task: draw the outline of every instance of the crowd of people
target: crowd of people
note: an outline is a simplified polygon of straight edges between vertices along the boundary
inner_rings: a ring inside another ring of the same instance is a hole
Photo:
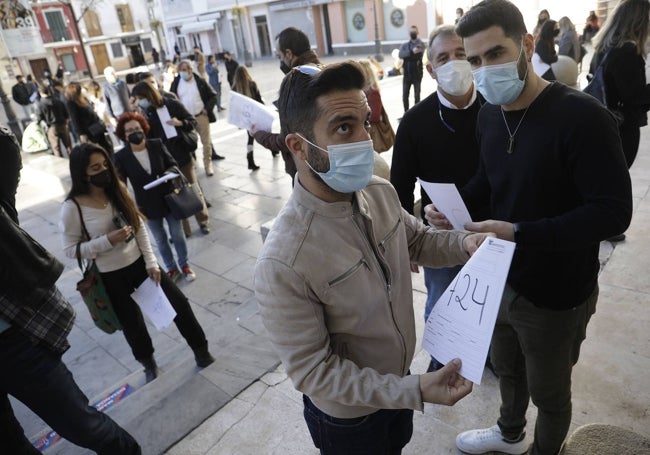
[[[532,34],[528,33],[520,10],[508,0],[484,0],[467,11],[458,10],[455,25],[437,26],[423,42],[415,25],[398,53],[403,62],[403,114],[395,135],[391,167],[382,171],[371,137],[385,115],[374,63],[368,60],[322,65],[303,32],[291,26],[276,36],[276,53],[285,76],[279,89],[280,133],[248,130],[247,165],[252,172],[259,169],[253,158],[254,140],[283,158],[294,189],[276,220],[257,259],[253,282],[262,320],[289,377],[303,396],[304,416],[311,438],[322,455],[400,453],[413,434],[413,410],[423,410],[425,402],[451,406],[472,392],[472,383],[460,375],[460,358],[444,364],[432,357],[425,374],[409,371],[415,352],[415,321],[411,272],[423,267],[427,296],[424,319],[463,265],[489,236],[517,243],[498,314],[488,364],[498,378],[502,402],[494,427],[464,431],[456,437],[456,446],[465,453],[558,454],[571,425],[571,376],[598,300],[599,242],[621,237],[632,219],[632,198],[629,171],[639,146],[639,128],[647,123],[650,92],[645,80],[644,61],[650,10],[648,0],[622,0],[602,27],[590,16],[588,27],[597,54],[591,66],[605,65],[609,105],[556,81],[551,65],[561,54],[580,62],[582,40],[566,16],[555,22],[544,9]],[[62,140],[68,120],[78,145],[69,154],[73,186],[61,210],[65,254],[96,260],[135,358],[144,365],[147,382],[159,376],[151,340],[130,291],[148,277],[161,285],[178,314],[175,321],[201,368],[213,362],[204,333],[175,279],[195,280],[188,261],[183,221],[173,217],[164,202],[165,188],[144,192],[143,185],[174,169],[197,186],[195,149],[200,138],[205,176],[214,176],[210,126],[221,106],[220,80],[214,56],[204,57],[197,47],[193,60],[177,60],[178,74],[159,83],[150,72],[137,75],[131,88],[107,67],[105,86],[71,84],[40,88],[43,117],[52,120],[52,139]],[[423,190],[419,214],[415,208],[415,179],[455,184],[474,221],[456,231]],[[264,102],[250,73],[225,52],[227,79],[234,92]],[[0,304],[0,343],[17,343],[22,323]],[[114,435],[107,444],[129,446],[120,453],[138,453],[137,444],[110,420],[101,423]],[[203,208],[195,215],[202,233],[210,233],[208,206],[198,186]],[[531,399],[538,409],[532,440],[526,437],[526,413]],[[437,90],[420,101],[420,85],[425,72],[436,82]],[[15,185],[1,202],[15,224]],[[146,226],[155,239],[166,269],[163,273],[153,255]],[[93,443],[77,437],[80,425],[68,434],[88,447]],[[535,55],[550,68],[536,72]],[[1,384],[0,391],[14,394],[14,384]],[[125,181],[133,182],[134,198],[126,191]],[[25,297],[17,292],[5,298],[16,302]],[[118,226],[113,222],[116,212],[126,221]],[[111,127],[120,143],[109,143]],[[623,113],[622,123],[611,112],[615,108]],[[165,224],[172,238],[176,256],[172,253]],[[415,104],[408,103],[412,86]],[[82,410],[83,398],[74,402]]]

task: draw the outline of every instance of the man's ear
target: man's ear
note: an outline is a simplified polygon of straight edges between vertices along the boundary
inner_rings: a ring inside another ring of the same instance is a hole
[[[307,151],[305,145],[305,141],[298,135],[294,133],[291,133],[285,136],[285,143],[288,148],[294,156],[296,158],[300,160],[307,160]]]
[[[532,34],[526,33],[524,36],[523,43],[524,47],[524,51],[526,54],[526,59],[529,63],[530,62],[535,51],[535,40]]]
[[[437,81],[437,77],[435,72],[430,62],[426,64],[426,69],[427,71],[433,79]]]

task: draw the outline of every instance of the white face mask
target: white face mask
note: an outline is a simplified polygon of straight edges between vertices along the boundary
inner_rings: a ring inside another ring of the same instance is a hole
[[[470,62],[463,60],[452,60],[435,69],[436,79],[440,88],[446,93],[452,96],[461,96],[466,94],[472,86],[473,80]]]
[[[351,143],[332,145],[328,145],[326,150],[309,141],[302,136],[298,135],[309,144],[316,148],[325,152],[328,154],[330,166],[328,172],[321,172],[314,170],[307,160],[306,162],[310,169],[320,176],[323,181],[331,188],[336,191],[342,193],[350,193],[361,190],[368,184],[372,177],[374,165],[374,151],[373,144],[371,140],[362,141]]]

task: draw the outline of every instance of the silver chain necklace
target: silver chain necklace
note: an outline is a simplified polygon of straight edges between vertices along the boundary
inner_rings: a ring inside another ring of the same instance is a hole
[[[513,154],[515,136],[518,130],[522,123],[524,118],[530,107],[530,104],[524,112],[515,129],[513,133],[511,133],[507,120],[506,120],[503,108],[501,106],[500,108],[502,115],[509,137],[507,151],[508,154]]]

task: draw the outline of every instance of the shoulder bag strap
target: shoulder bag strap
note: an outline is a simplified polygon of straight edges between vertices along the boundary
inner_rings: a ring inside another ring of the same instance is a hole
[[[78,212],[82,230],[82,235],[84,235],[88,241],[90,240],[90,236],[87,230],[83,217],[79,203],[74,198],[70,198],[76,207]],[[82,242],[81,241],[76,244],[76,256],[79,268],[84,272],[88,269],[88,267],[84,268],[83,265],[81,256],[80,247]]]

